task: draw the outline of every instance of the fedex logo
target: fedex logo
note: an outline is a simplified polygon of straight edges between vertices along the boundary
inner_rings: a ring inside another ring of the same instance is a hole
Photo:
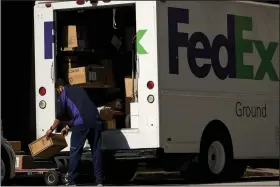
[[[266,73],[271,81],[279,81],[279,78],[275,69],[272,63],[272,59],[278,46],[278,43],[274,41],[269,42],[267,48],[264,44],[263,41],[257,40],[244,39],[242,35],[242,31],[252,31],[253,21],[251,17],[246,17],[227,14],[227,36],[220,34],[216,36],[211,44],[207,36],[202,32],[196,32],[190,35],[189,33],[179,33],[177,28],[179,23],[190,24],[189,10],[187,9],[168,7],[168,14],[169,44],[169,74],[179,74],[178,47],[187,47],[187,59],[191,72],[198,78],[205,78],[209,73],[212,67],[215,74],[219,79],[223,80],[227,78],[249,79],[258,80],[263,80]],[[255,72],[253,65],[244,65],[243,54],[246,53],[253,53],[254,45],[260,58],[260,63]],[[226,67],[221,66],[219,55],[221,47],[224,47],[227,51],[227,63]],[[198,66],[196,60],[197,58],[210,59],[212,64],[203,64],[202,66]],[[195,48],[198,43],[202,44],[204,48]]]
[[[54,41],[53,28],[53,22],[51,21],[47,22],[44,22],[44,59],[52,59],[53,57],[53,45]]]

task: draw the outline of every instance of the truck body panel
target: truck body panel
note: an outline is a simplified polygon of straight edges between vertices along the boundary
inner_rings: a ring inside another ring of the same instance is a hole
[[[132,129],[110,130],[103,133],[102,145],[104,150],[152,148],[163,148],[165,153],[199,153],[202,135],[206,127],[213,122],[218,121],[225,125],[229,132],[233,146],[234,158],[241,159],[262,159],[277,158],[279,154],[279,54],[279,37],[278,16],[279,6],[260,3],[238,1],[228,2],[214,2],[200,1],[172,2],[118,1],[106,2],[98,1],[97,5],[86,2],[82,5],[77,5],[75,1],[67,1],[63,2],[53,2],[51,8],[46,8],[43,2],[35,6],[36,17],[35,26],[36,34],[35,38],[36,70],[36,85],[37,137],[42,136],[51,124],[54,118],[55,106],[54,84],[55,76],[55,63],[54,58],[45,60],[42,52],[46,50],[43,39],[46,32],[43,29],[44,22],[53,21],[53,11],[87,8],[100,8],[132,4],[136,5],[137,57],[138,95],[137,102],[131,104],[131,115]],[[47,103],[47,107],[43,111],[37,106],[42,98],[37,92],[40,86],[46,87],[48,94],[43,98]],[[148,81],[154,81],[154,89],[148,89],[147,85]],[[149,95],[154,96],[154,100],[151,104],[147,100]],[[66,138],[69,143],[71,134]],[[41,19],[39,15],[43,15]]]
[[[159,72],[160,128],[160,144],[167,153],[199,153],[201,138],[204,130],[209,123],[215,120],[222,122],[227,128],[230,133],[233,144],[234,157],[239,159],[264,158],[279,158],[279,126],[279,26],[279,6],[270,5],[259,3],[233,1],[229,2],[197,1],[184,1],[176,2],[168,1],[164,3],[159,2],[157,7],[158,39]]]
[[[141,43],[144,47],[144,51],[137,55],[137,66],[139,78],[138,81],[138,102],[131,104],[131,117],[132,129],[112,130],[103,132],[102,144],[102,148],[106,150],[127,149],[154,148],[159,148],[158,123],[158,115],[157,82],[157,71],[153,71],[157,68],[157,61],[156,22],[156,2],[113,1],[111,2],[100,2],[93,4],[86,2],[82,5],[77,5],[75,1],[69,1],[67,2],[53,2],[49,8],[42,3],[35,5],[35,34],[36,74],[36,90],[37,132],[37,138],[41,137],[49,128],[55,118],[55,92],[54,88],[56,63],[54,59],[55,45],[48,37],[54,37],[53,26],[44,30],[43,27],[54,19],[54,11],[87,8],[103,8],[115,6],[125,6],[131,4],[136,4],[136,30],[141,34]],[[41,86],[47,88],[47,94],[44,96],[40,96],[38,91]],[[151,104],[146,101],[149,94],[154,94],[155,98],[154,102]],[[155,85],[154,90],[149,90],[146,85],[151,79]],[[45,109],[39,108],[39,103],[43,98],[47,104]],[[66,138],[69,146],[71,131]],[[50,49],[53,55],[45,56]],[[63,150],[68,151],[70,146]],[[43,18],[37,18],[40,14]],[[146,72],[141,74],[139,72]],[[87,143],[85,146],[88,147]]]

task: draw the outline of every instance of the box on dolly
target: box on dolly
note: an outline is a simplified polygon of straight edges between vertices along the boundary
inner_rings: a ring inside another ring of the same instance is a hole
[[[60,134],[52,134],[52,135],[48,140],[46,136],[42,136],[42,137],[29,144],[29,148],[31,153],[33,157],[44,158],[50,158],[52,157],[68,146],[68,145],[64,136]]]

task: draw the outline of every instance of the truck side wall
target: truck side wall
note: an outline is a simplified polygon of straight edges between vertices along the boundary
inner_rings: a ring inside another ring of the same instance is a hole
[[[127,149],[152,148],[159,148],[158,105],[158,88],[157,59],[156,20],[156,4],[154,1],[146,2],[113,1],[107,2],[99,1],[95,8],[101,8],[113,6],[123,6],[136,3],[136,15],[137,21],[136,26],[138,40],[142,39],[138,43],[137,48],[144,46],[138,52],[138,70],[139,75],[138,94],[138,103],[131,104],[131,117],[132,129],[112,130],[104,131],[102,139],[102,148],[106,150]],[[82,5],[77,5],[75,1],[69,1],[65,2],[54,2],[50,8],[46,8],[44,4],[37,4],[34,9],[35,40],[36,78],[36,104],[37,138],[45,134],[45,131],[48,130],[54,119],[55,109],[54,81],[55,74],[54,69],[55,65],[54,56],[54,45],[52,41],[53,35],[53,11],[86,8],[92,8],[93,6],[89,1]],[[43,97],[38,93],[38,89],[42,86],[46,88],[47,92]],[[151,90],[147,88],[147,81],[153,81],[155,86]],[[150,94],[154,95],[154,103],[148,103],[147,98]],[[38,104],[43,100],[47,103],[46,108],[41,109]],[[70,142],[71,132],[66,138],[67,142]],[[69,151],[69,146],[62,151]],[[47,51],[50,55],[46,55]]]
[[[214,120],[219,120],[228,128],[233,144],[235,158],[277,158],[279,154],[279,45],[279,7],[257,3],[243,2],[186,1],[168,2],[158,2],[158,24],[159,56],[160,130],[160,146],[165,148],[165,152],[176,153],[198,153],[202,134],[207,124]],[[262,71],[266,72],[267,63],[268,64],[270,77],[265,73],[264,79]],[[259,107],[257,111],[258,115],[252,113],[253,107]],[[203,50],[197,52],[194,47]],[[207,50],[207,39],[210,43]]]

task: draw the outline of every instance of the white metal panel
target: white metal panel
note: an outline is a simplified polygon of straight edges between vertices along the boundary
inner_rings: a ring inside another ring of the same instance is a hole
[[[168,34],[168,7],[172,7],[188,9],[189,20],[189,24],[178,23],[177,28],[179,33],[188,33],[188,40],[194,32],[202,32],[207,36],[210,42],[211,46],[214,39],[218,34],[222,34],[228,37],[227,18],[228,14],[243,16],[252,17],[252,31],[243,31],[243,38],[260,41],[264,43],[266,49],[269,42],[275,42],[279,44],[279,6],[266,6],[262,4],[239,2],[189,1],[178,1],[176,2],[168,1],[165,3],[158,2],[159,7],[158,16],[159,59],[160,63],[159,70],[160,98],[160,139],[161,145],[168,152],[184,152],[188,153],[199,152],[200,139],[204,128],[211,120],[218,119],[225,123],[230,131],[233,142],[235,158],[275,158],[279,156],[279,145],[275,140],[277,135],[276,131],[279,124],[279,81],[270,81],[266,73],[264,80],[256,80],[227,78],[224,80],[217,79],[211,67],[210,73],[204,78],[196,78],[189,68],[188,60],[187,47],[179,47],[178,57],[179,61],[179,74],[169,74],[169,44],[172,39]],[[263,107],[266,102],[266,117],[238,117],[236,113],[236,108],[237,102],[241,102],[243,106],[256,106]],[[261,59],[254,42],[253,53],[245,53],[243,58],[246,65],[252,65],[255,75],[261,62]],[[279,78],[279,45],[271,61]],[[227,66],[227,54],[225,48],[220,48],[219,58],[223,67]],[[196,59],[198,65],[209,64],[212,62],[207,59]],[[195,48],[203,48],[202,44],[198,43]],[[168,142],[168,137],[173,140]]]
[[[139,48],[137,49],[138,53],[139,75],[138,89],[139,115],[139,130],[142,141],[147,141],[147,146],[152,147],[159,147],[159,134],[158,99],[158,70],[157,47],[157,38],[156,7],[156,1],[136,1],[136,25],[138,34],[142,30],[146,30],[146,32],[143,36],[139,42],[143,47],[147,54],[140,54]],[[154,87],[151,91],[147,87],[147,81],[154,81]],[[149,94],[154,95],[155,99],[153,103],[148,103],[147,98]],[[139,35],[136,37],[140,37]]]
[[[81,5],[77,5],[76,1],[66,1],[68,2],[63,2],[53,3],[52,5],[54,10],[61,10],[74,9],[91,8],[97,7],[112,6],[120,6],[132,4],[135,4],[135,1],[112,1],[108,2],[98,1],[98,3],[91,4],[90,1],[85,2],[85,4]]]
[[[54,77],[54,63],[53,56],[54,58],[53,29],[53,8],[47,8],[43,5],[36,5],[34,9],[34,22],[35,56],[35,74],[36,108],[36,134],[37,138],[45,134],[52,124],[55,117],[55,100]],[[46,95],[44,96],[39,95],[39,87],[46,87]],[[47,104],[45,109],[41,109],[39,106],[39,102],[42,100],[46,101]]]
[[[136,124],[131,125],[139,128],[137,129],[114,130],[103,133],[103,141],[102,145],[103,149],[120,149],[155,148],[159,147],[158,116],[158,96],[157,51],[156,28],[156,3],[151,1],[152,2],[136,2],[137,30],[147,30],[146,35],[142,38],[141,43],[148,52],[148,54],[142,54],[138,56],[139,64],[139,68],[141,72],[138,84],[139,90],[139,102],[132,107],[132,113],[137,114],[133,120]],[[45,8],[44,4],[35,6],[42,8],[36,8],[35,15],[42,15],[40,19],[35,21],[36,65],[36,104],[43,98],[45,99],[48,105],[46,109],[42,110],[37,106],[36,106],[37,114],[37,137],[46,133],[42,130],[47,130],[51,124],[54,118],[55,110],[54,84],[50,74],[53,60],[44,60],[43,21],[52,21],[53,17],[53,10],[64,10],[76,8],[82,8],[126,5],[135,3],[135,1],[122,1],[100,2],[96,5],[93,5],[88,2],[83,5],[77,5],[75,1],[71,1],[69,2],[57,2],[52,4],[52,8]],[[37,91],[41,85],[45,86],[47,89],[47,96],[42,97],[38,95]],[[146,85],[149,80],[154,81],[155,85],[154,90],[148,90]],[[155,97],[154,103],[150,104],[147,101],[147,96],[152,93]],[[70,141],[71,132],[66,139],[69,144]],[[69,146],[63,150],[68,152]]]
[[[139,116],[139,103],[135,103],[137,102],[133,103],[130,103],[130,110],[131,128],[133,129],[138,128]]]

